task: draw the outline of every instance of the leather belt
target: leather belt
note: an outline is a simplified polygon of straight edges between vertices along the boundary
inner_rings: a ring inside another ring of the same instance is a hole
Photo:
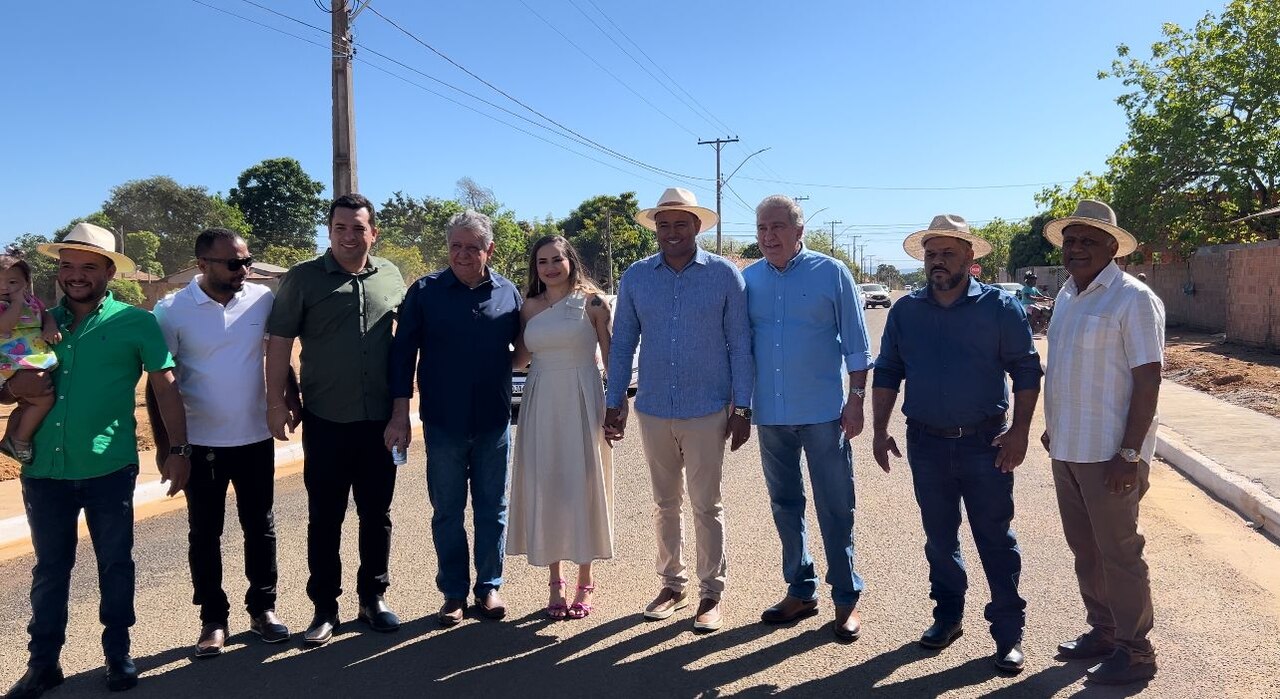
[[[909,427],[914,427],[932,436],[949,439],[955,439],[998,428],[1004,425],[1006,421],[1006,414],[1002,413],[990,417],[975,425],[955,427],[941,428],[928,425],[912,418],[907,418],[906,422]]]

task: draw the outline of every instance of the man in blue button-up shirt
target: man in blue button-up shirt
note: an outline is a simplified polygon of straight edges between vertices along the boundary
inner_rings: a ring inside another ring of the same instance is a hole
[[[908,254],[924,262],[929,285],[899,300],[889,311],[873,381],[873,454],[884,471],[890,471],[888,452],[902,456],[886,428],[902,381],[906,380],[907,451],[925,534],[935,621],[919,641],[927,649],[944,649],[961,634],[967,579],[958,539],[963,501],[992,595],[984,613],[996,645],[994,664],[1002,671],[1017,673],[1024,667],[1021,645],[1026,603],[1017,590],[1022,561],[1014,531],[1013,472],[1025,456],[1042,371],[1022,306],[1011,296],[968,275],[973,261],[992,250],[990,244],[970,232],[967,223],[957,215],[936,216],[928,229],[910,235],[903,244]],[[1005,423],[1009,405],[1006,374],[1012,379],[1014,398],[1012,425]]]
[[[664,587],[644,612],[647,618],[664,619],[687,605],[687,578],[682,553],[682,495],[685,475],[694,514],[701,601],[694,621],[695,630],[712,631],[723,625],[719,601],[724,588],[726,567],[721,480],[725,438],[730,437],[733,451],[748,440],[753,371],[745,288],[741,273],[727,260],[697,248],[696,235],[716,224],[716,213],[699,206],[690,192],[673,187],[665,192],[657,207],[639,212],[635,220],[656,233],[660,253],[634,263],[622,277],[615,316],[608,377],[627,377],[642,334],[636,407],[641,437],[651,474],[658,541],[658,572]],[[607,438],[620,440],[626,428],[626,380],[607,383],[605,429]]]
[[[808,550],[803,477],[800,464],[801,450],[806,454],[836,613],[834,632],[841,640],[854,640],[860,635],[860,618],[855,609],[864,584],[854,568],[853,530],[855,501],[852,456],[849,440],[862,432],[866,376],[871,359],[861,300],[849,269],[842,262],[803,246],[803,210],[790,196],[773,195],[757,206],[757,242],[765,258],[744,270],[753,336],[756,381],[753,408],[774,520],[783,546],[783,574],[789,588],[783,600],[763,612],[762,620],[768,623],[788,622],[817,612],[817,573]],[[843,391],[846,374],[849,388],[847,402]]]

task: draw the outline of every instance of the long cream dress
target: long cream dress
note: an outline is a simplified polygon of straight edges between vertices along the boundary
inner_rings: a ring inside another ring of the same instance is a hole
[[[524,330],[524,342],[533,355],[516,432],[508,530],[508,554],[527,555],[530,564],[544,566],[557,561],[584,563],[613,556],[613,478],[611,450],[603,436],[604,395],[596,358],[597,334],[586,312],[586,296],[577,291],[529,319]]]

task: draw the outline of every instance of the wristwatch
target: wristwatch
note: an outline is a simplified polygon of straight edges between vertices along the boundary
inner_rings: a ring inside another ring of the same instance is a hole
[[[735,415],[749,420],[752,416],[753,413],[751,408],[747,407],[735,407],[732,412]]]
[[[865,388],[850,388],[850,394],[855,396],[860,399],[864,399],[866,394]]]
[[[1119,449],[1118,454],[1122,460],[1131,463],[1136,463],[1141,460],[1141,456],[1138,450],[1127,448]]]
[[[170,455],[177,455],[188,459],[192,454],[192,447],[188,442],[187,444],[175,445],[170,447],[169,452]]]

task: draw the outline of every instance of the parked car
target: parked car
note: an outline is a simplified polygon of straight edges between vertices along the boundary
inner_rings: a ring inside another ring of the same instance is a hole
[[[1021,300],[1022,298],[1022,284],[1011,283],[997,283],[993,285],[1013,295],[1016,299]]]
[[[875,283],[859,284],[865,308],[872,308],[878,306],[889,308],[892,304],[889,292],[883,285]]]

